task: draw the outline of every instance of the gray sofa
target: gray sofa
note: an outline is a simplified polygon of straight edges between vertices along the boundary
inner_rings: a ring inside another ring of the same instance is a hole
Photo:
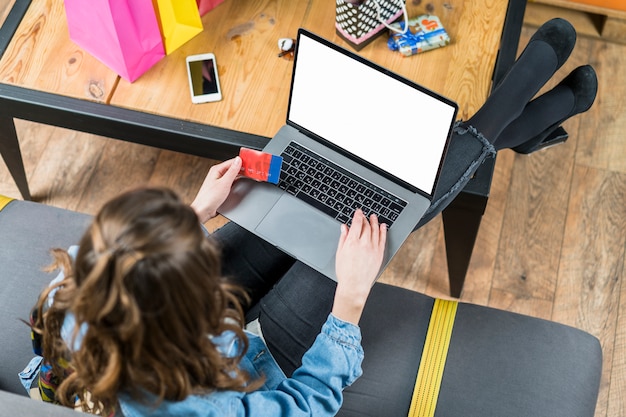
[[[508,416],[593,417],[596,404],[601,374],[602,353],[598,340],[585,332],[555,323],[475,305],[459,302],[434,416]],[[32,356],[28,327],[19,319],[26,319],[37,296],[52,277],[40,269],[50,262],[49,248],[74,245],[90,220],[89,216],[36,203],[13,200],[0,209],[0,404],[0,415],[10,416],[31,415],[70,416],[75,412],[64,408],[29,400],[17,377]],[[408,290],[378,283],[374,287],[362,320],[365,356],[363,377],[346,391],[341,416],[407,416],[434,303],[433,298]],[[367,390],[377,386],[377,400]],[[0,196],[0,207],[8,201]]]

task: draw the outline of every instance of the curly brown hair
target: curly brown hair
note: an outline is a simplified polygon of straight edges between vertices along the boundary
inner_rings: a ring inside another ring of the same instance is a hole
[[[81,240],[77,258],[73,261],[66,251],[54,250],[56,265],[64,270],[65,280],[59,284],[52,307],[43,312],[48,291],[42,294],[37,305],[39,318],[34,327],[43,334],[44,355],[52,364],[69,354],[72,373],[60,383],[56,397],[62,404],[73,406],[77,395],[84,410],[94,412],[108,412],[116,406],[118,392],[125,391],[138,398],[147,391],[160,400],[182,400],[191,394],[223,390],[249,391],[257,387],[261,381],[251,381],[250,376],[239,369],[238,365],[249,344],[243,331],[244,315],[241,303],[246,297],[241,289],[229,283],[221,274],[220,253],[215,244],[205,236],[194,211],[169,190],[161,188],[146,188],[122,194],[104,205]],[[67,311],[73,312],[76,319],[74,337],[79,334],[80,326],[87,327],[81,336],[79,347],[71,352],[61,338],[60,329]],[[232,331],[241,347],[235,357],[223,357],[208,336],[221,334],[226,331]]]

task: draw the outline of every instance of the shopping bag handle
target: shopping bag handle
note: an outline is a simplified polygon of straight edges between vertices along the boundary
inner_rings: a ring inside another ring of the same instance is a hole
[[[393,31],[400,34],[405,34],[408,29],[408,13],[406,8],[406,4],[404,0],[401,0],[401,6],[403,11],[404,23],[404,28],[401,30],[391,26],[384,21],[381,16],[381,7],[378,0],[371,0],[376,4],[377,12],[377,18],[384,26]]]

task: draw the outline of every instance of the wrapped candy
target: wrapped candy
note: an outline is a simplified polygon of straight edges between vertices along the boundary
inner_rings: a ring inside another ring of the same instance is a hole
[[[402,34],[390,30],[390,37],[388,41],[389,50],[398,51],[405,56],[410,56],[422,52],[448,45],[450,42],[450,38],[437,16],[426,14],[408,20],[408,30]],[[404,29],[405,22],[400,22],[390,25],[402,31]]]

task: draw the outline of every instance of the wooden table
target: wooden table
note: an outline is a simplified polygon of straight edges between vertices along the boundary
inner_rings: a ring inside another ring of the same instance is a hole
[[[298,27],[304,27],[342,46],[350,47],[336,35],[334,2],[327,0],[227,0],[203,17],[205,31],[166,57],[133,83],[127,82],[76,45],[69,38],[62,0],[16,0],[0,31],[0,123],[0,152],[23,197],[31,199],[13,119],[18,118],[214,159],[225,159],[235,156],[241,146],[261,149],[285,121],[292,66],[292,61],[277,57],[277,40],[282,37],[295,37]],[[515,59],[526,0],[447,0],[436,0],[428,3],[407,1],[408,15],[413,16],[429,11],[439,17],[453,40],[449,46],[407,58],[388,50],[385,39],[379,38],[358,53],[363,56],[458,102],[460,106],[459,118],[468,119],[483,103],[493,84]],[[453,234],[446,232],[452,295],[459,295],[488,193],[493,165],[487,164],[458,200],[461,204],[452,220],[443,221],[460,225]],[[215,52],[224,98],[221,102],[195,105],[190,102],[184,60],[188,54]]]

